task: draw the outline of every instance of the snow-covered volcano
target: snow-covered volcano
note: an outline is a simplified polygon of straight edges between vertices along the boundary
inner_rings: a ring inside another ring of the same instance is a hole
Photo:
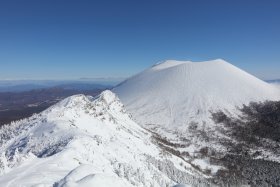
[[[141,125],[154,125],[170,129],[184,129],[186,125],[192,122],[196,122],[203,123],[208,122],[212,112],[221,110],[233,112],[238,107],[253,101],[275,100],[280,98],[279,90],[267,83],[251,75],[223,60],[219,59],[217,60],[202,62],[180,61],[169,60],[162,63],[157,64],[150,68],[128,79],[119,85],[113,90],[118,96],[124,104],[126,108]]]
[[[198,166],[199,170],[205,173],[209,172],[209,168],[213,168],[213,164],[220,164],[226,168],[213,175],[226,183],[220,186],[240,186],[249,184],[253,186],[262,186],[279,184],[280,153],[277,148],[279,144],[278,140],[269,135],[278,132],[279,120],[278,108],[280,97],[280,91],[276,86],[269,84],[222,60],[217,60],[203,62],[175,61],[171,60],[160,63],[128,79],[117,86],[113,90],[124,104],[125,108],[130,112],[134,120],[143,127],[157,134],[166,140],[163,146],[173,153]],[[275,138],[280,134],[276,133]],[[268,174],[266,171],[273,171]]]

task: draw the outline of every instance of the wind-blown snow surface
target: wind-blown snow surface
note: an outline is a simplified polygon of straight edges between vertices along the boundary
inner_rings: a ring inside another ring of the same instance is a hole
[[[185,130],[187,124],[191,122],[197,122],[201,123],[208,122],[211,115],[211,111],[223,110],[228,111],[234,111],[238,107],[253,101],[276,100],[280,98],[280,92],[273,86],[251,75],[223,60],[217,60],[202,62],[180,61],[169,60],[158,64],[128,79],[113,89],[124,104],[126,108],[140,124],[145,125],[150,124],[159,126],[171,130],[177,129],[181,130]]]
[[[112,91],[105,91],[99,96],[95,98],[78,95],[70,97],[64,100],[43,112],[28,119],[13,123],[0,129],[0,186],[8,186],[12,187],[21,186],[51,186],[58,187],[89,186],[93,187],[114,186],[119,187],[140,186],[144,187],[151,186],[159,187],[172,186],[179,182],[183,184],[190,184],[193,186],[205,186],[209,183],[196,178],[207,177],[194,169],[191,165],[180,158],[174,155],[166,153],[157,146],[150,132],[142,128],[134,122],[126,112],[119,100]]]

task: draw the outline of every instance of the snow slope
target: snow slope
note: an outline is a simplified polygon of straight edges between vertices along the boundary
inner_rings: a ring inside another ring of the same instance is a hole
[[[187,162],[181,158],[166,152],[157,145],[152,133],[142,128],[132,120],[115,94],[110,91],[105,91],[99,96],[95,98],[79,95],[70,97],[51,107],[45,111],[28,119],[15,122],[0,129],[0,183],[2,187],[33,186],[51,186],[58,187],[89,186],[93,187],[112,186],[120,187],[127,186],[136,186],[145,187],[150,186],[159,187],[176,185],[178,183],[187,184],[193,186],[207,186],[208,182],[202,178],[208,178],[206,176],[195,169]]]
[[[128,79],[113,89],[124,104],[126,108],[141,125],[151,125],[157,128],[165,128],[169,130],[175,130],[184,131],[189,124],[195,122],[200,124],[207,123],[211,123],[210,117],[212,111],[222,110],[231,112],[235,111],[237,106],[241,106],[253,101],[275,100],[280,98],[280,92],[273,86],[251,75],[223,60],[219,59],[217,60],[202,62],[180,61],[169,60],[162,63],[157,64],[150,68]]]
[[[272,82],[274,83],[269,83],[272,85],[279,89],[280,89],[280,82]]]

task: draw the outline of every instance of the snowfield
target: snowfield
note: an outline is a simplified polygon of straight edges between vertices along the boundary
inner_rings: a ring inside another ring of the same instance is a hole
[[[274,86],[280,90],[280,83],[278,82],[276,83],[269,83]]]

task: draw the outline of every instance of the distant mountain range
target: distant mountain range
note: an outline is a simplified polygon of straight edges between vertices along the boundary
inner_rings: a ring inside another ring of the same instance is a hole
[[[267,80],[268,83],[280,83],[280,79],[275,79],[273,80]]]
[[[38,89],[42,89],[46,88],[57,87],[65,89],[73,89],[77,90],[78,89],[82,90],[97,89],[102,89],[111,87],[117,84],[118,82],[103,81],[88,80],[68,81],[43,81],[33,80],[35,81],[27,80],[24,80],[20,81],[0,81],[0,92],[17,92],[28,91]]]

